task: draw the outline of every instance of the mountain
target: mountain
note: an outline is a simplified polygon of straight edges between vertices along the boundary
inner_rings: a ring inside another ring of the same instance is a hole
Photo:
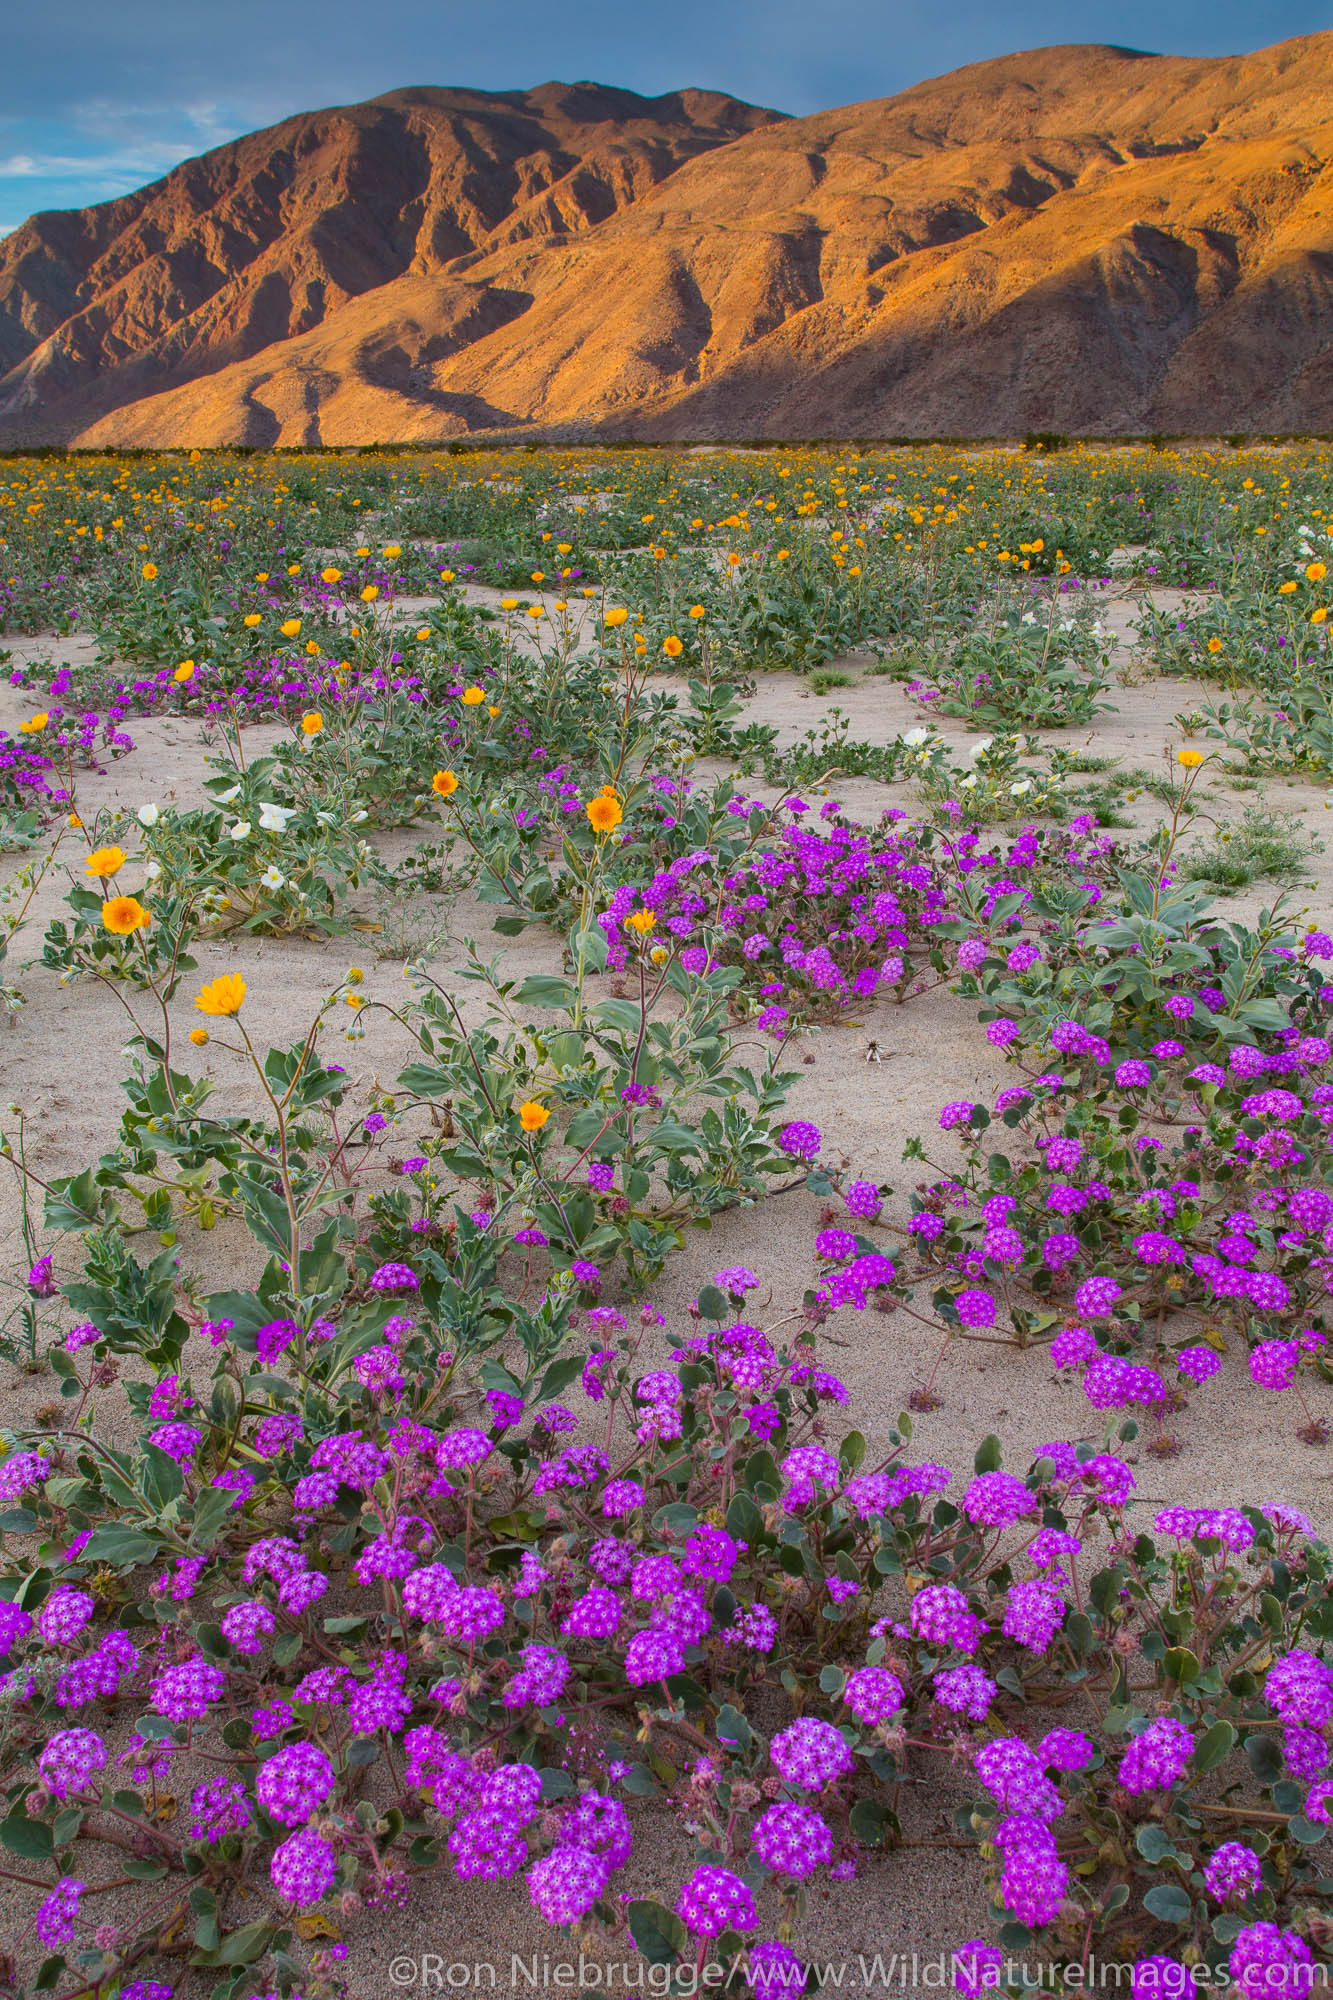
[[[143,193],[83,211],[37,217],[0,245],[0,437],[109,445],[354,443],[439,438],[480,430],[673,439],[1333,430],[1333,32],[1232,58],[1175,58],[1099,46],[1061,46],[974,65],[896,95],[798,119],[690,90],[650,101],[589,83],[502,94],[421,89],[289,121],[186,164]]]
[[[515,304],[490,288],[460,282],[477,257],[549,239],[570,240],[639,198],[685,161],[779,116],[716,93],[689,90],[651,99],[596,84],[551,84],[524,93],[408,88],[362,104],[297,116],[189,161],[139,193],[87,209],[37,214],[0,245],[0,426],[65,437],[92,413],[121,408],[172,383],[193,383],[320,328],[346,304],[375,292],[389,313],[392,286],[427,275],[458,274],[431,327],[431,356],[447,354],[514,316]],[[266,428],[256,410],[241,421]]]

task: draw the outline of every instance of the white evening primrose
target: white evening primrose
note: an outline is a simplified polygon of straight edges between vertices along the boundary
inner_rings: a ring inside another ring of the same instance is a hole
[[[161,808],[156,803],[146,803],[139,808],[136,815],[140,824],[145,827],[153,827],[161,817]]]
[[[284,886],[285,878],[275,865],[270,864],[261,877],[262,883],[271,890],[277,890]]]
[[[260,804],[258,824],[262,830],[276,832],[281,834],[286,832],[290,820],[296,816],[298,809],[284,807],[272,802],[264,802]]]
[[[241,842],[248,838],[252,831],[251,823],[247,821],[238,821],[226,830],[228,837],[235,842]]]

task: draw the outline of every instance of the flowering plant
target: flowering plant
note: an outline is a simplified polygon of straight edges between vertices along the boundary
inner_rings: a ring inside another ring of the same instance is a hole
[[[421,1280],[410,1266],[380,1266],[369,1285],[391,1308],[371,1346],[321,1322],[275,1318],[243,1329],[211,1298],[202,1332],[216,1354],[211,1386],[179,1369],[120,1390],[138,1434],[133,1453],[96,1440],[85,1420],[116,1331],[103,1310],[69,1333],[62,1352],[70,1415],[54,1437],[19,1437],[0,1471],[5,1531],[33,1539],[0,1624],[11,1666],[13,1783],[0,1839],[32,1892],[41,1946],[105,1982],[151,1966],[160,1939],[184,1925],[196,1967],[220,1969],[232,1994],[262,1957],[284,1982],[304,1977],[296,1918],[328,1903],[398,1905],[424,1877],[525,1879],[531,1905],[552,1925],[628,1935],[651,1960],[694,1968],[745,1960],[753,1983],[800,1962],[793,1944],[810,1884],[855,1872],[866,1848],[931,1844],[901,1807],[904,1779],[966,1754],[987,1799],[958,1820],[996,1884],[998,1943],[958,1940],[961,1965],[1037,1941],[1073,1981],[1089,1958],[1311,1963],[1326,1934],[1310,1914],[1330,1785],[1308,1780],[1333,1719],[1328,1555],[1292,1510],[1166,1510],[1151,1536],[1130,1525],[1134,1475],[1116,1456],[1052,1443],[1019,1478],[988,1439],[956,1500],[949,1468],[909,1461],[907,1418],[879,1464],[852,1431],[835,1452],[820,1441],[820,1409],[847,1394],[818,1361],[819,1327],[838,1304],[825,1296],[768,1333],[731,1317],[756,1275],[722,1271],[666,1365],[644,1366],[640,1349],[661,1315],[590,1310],[591,1350],[536,1379],[488,1363],[438,1374],[414,1352]],[[612,1893],[635,1840],[635,1802],[667,1792],[692,1828],[673,1908]],[[146,1902],[127,1922],[96,1929],[97,1849],[125,1852]],[[113,1694],[137,1719],[118,1756],[98,1712]],[[259,1911],[238,1928],[227,1886],[250,1883]],[[185,1811],[161,1810],[168,1782],[189,1788]],[[555,1397],[580,1377],[583,1420]]]

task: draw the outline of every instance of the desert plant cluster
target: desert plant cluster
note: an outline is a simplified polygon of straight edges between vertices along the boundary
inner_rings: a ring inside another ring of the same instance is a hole
[[[929,1863],[952,1871],[946,1989],[1075,1994],[1110,1974],[1138,1995],[1309,1993],[1333,1967],[1333,1573],[1325,1540],[1333,1350],[1333,929],[1317,836],[1333,759],[1333,502],[1323,449],[540,450],[38,457],[0,461],[0,994],[9,1026],[0,1151],[9,1253],[0,1280],[0,1866],[9,1985],[64,2000],[328,2000],[384,1990],[384,1963],[421,1912],[583,1970],[568,1991],[794,1994],[845,1984],[829,1940]]]

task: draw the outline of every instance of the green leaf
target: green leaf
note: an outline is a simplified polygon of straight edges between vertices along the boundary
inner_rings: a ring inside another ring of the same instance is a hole
[[[857,1430],[848,1434],[843,1440],[838,1454],[840,1467],[845,1475],[855,1474],[864,1459],[867,1447],[865,1436]]]
[[[751,1495],[739,1490],[733,1497],[727,1509],[726,1528],[733,1538],[748,1543],[752,1553],[765,1534],[763,1518]]]
[[[165,1510],[183,1491],[184,1482],[182,1469],[177,1461],[155,1444],[147,1441],[142,1448],[144,1469],[143,1484],[146,1495],[156,1503],[159,1511]]]
[[[644,1899],[630,1902],[627,1914],[630,1932],[640,1953],[651,1965],[676,1965],[684,1959],[688,1951],[688,1935],[683,1924],[674,1914],[659,1904]]]
[[[1002,1460],[1002,1446],[1000,1438],[995,1434],[989,1434],[977,1449],[974,1459],[974,1470],[979,1474],[990,1472],[1000,1468]]]
[[[199,1966],[245,1966],[253,1963],[265,1953],[278,1933],[275,1926],[266,1922],[259,1922],[244,1927],[225,1937],[220,1945],[213,1950],[194,1953],[190,1963]]]
[[[873,1846],[881,1845],[889,1818],[888,1811],[879,1801],[869,1798],[861,1798],[853,1805],[849,1818],[850,1829],[863,1846]]]
[[[718,1712],[714,1728],[718,1741],[725,1745],[735,1745],[742,1750],[747,1750],[754,1742],[754,1733],[746,1717],[732,1705],[726,1703]]]
[[[1175,1849],[1169,1836],[1159,1824],[1145,1824],[1138,1829],[1135,1838],[1135,1843],[1139,1853],[1151,1864],[1156,1865],[1169,1856],[1174,1857]]]
[[[1189,1920],[1192,1910],[1192,1901],[1188,1894],[1177,1885],[1162,1883],[1150,1888],[1144,1896],[1144,1907],[1154,1916],[1167,1923],[1182,1925]]]
[[[1193,1762],[1198,1773],[1208,1772],[1221,1764],[1230,1753],[1236,1743],[1236,1729],[1228,1721],[1220,1720],[1211,1725],[1193,1751]]]
[[[123,1568],[139,1566],[155,1560],[160,1552],[161,1544],[156,1536],[142,1529],[116,1525],[97,1529],[84,1546],[83,1559],[106,1563]]]
[[[1269,1785],[1275,1782],[1281,1774],[1283,1767],[1283,1759],[1280,1746],[1273,1736],[1265,1733],[1257,1732],[1245,1739],[1244,1747],[1245,1753],[1254,1774],[1262,1784]]]
[[[598,971],[605,971],[609,957],[609,945],[607,937],[600,927],[595,926],[585,930],[576,932],[571,936],[571,947],[576,964],[580,961]]]
[[[24,1859],[43,1860],[51,1858],[55,1849],[51,1829],[45,1822],[28,1818],[24,1812],[18,1812],[0,1822],[0,1841],[12,1853]]]
[[[576,987],[569,980],[549,975],[530,975],[522,981],[513,997],[518,1003],[547,1009],[570,1010],[576,1005],[578,996]]]
[[[599,1003],[592,1012],[597,1023],[618,1031],[627,1038],[637,1036],[643,1023],[643,1011],[637,1003],[621,999],[609,999]]]

